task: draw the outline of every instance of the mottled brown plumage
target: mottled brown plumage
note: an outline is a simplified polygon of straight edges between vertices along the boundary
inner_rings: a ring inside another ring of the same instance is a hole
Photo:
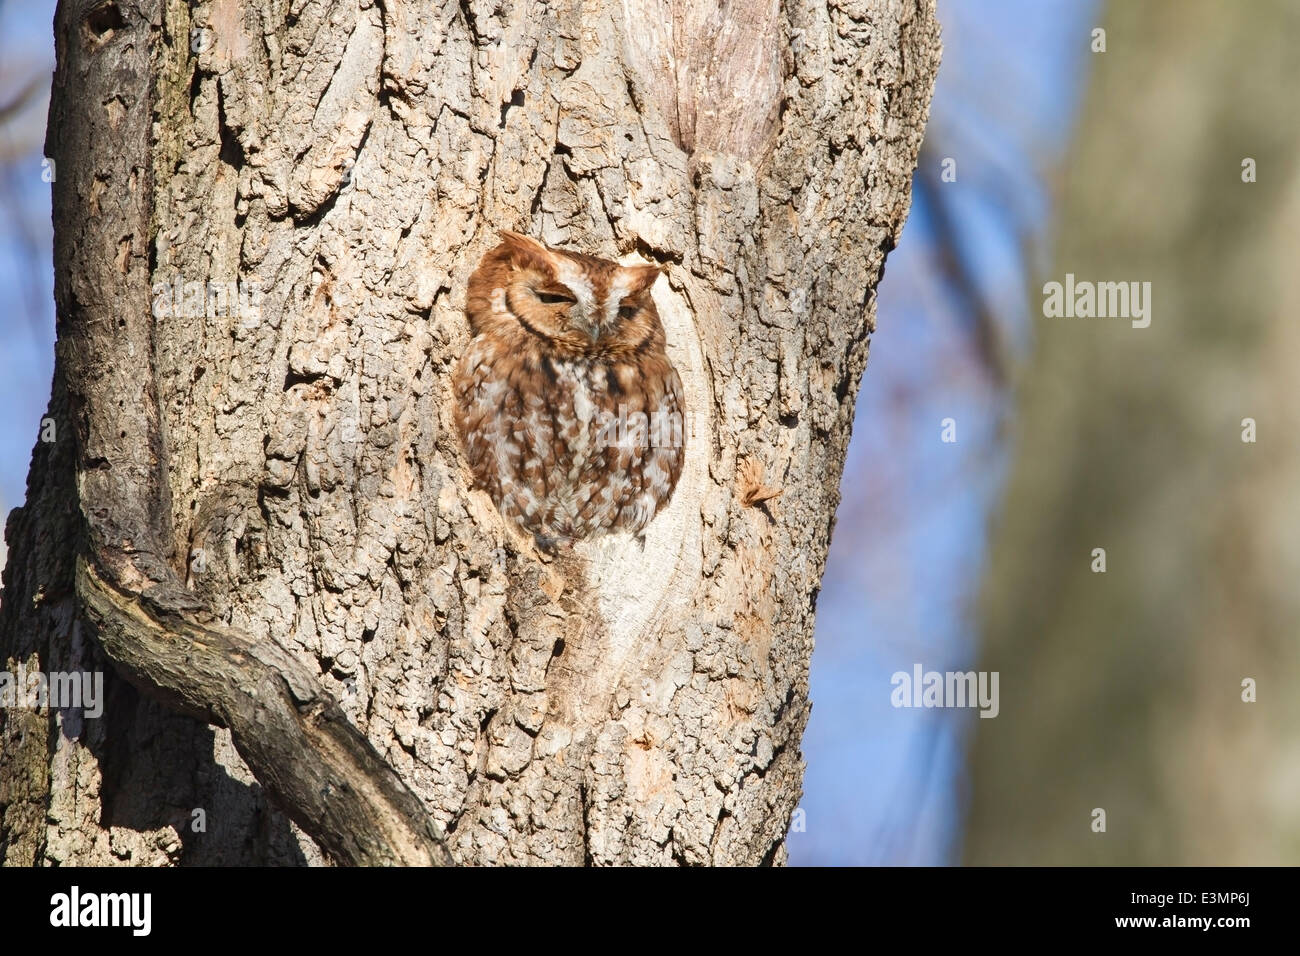
[[[617,531],[639,534],[670,498],[682,471],[685,432],[680,378],[665,352],[665,333],[649,290],[660,273],[658,266],[626,266],[592,256],[551,248],[518,233],[502,232],[503,242],[486,254],[469,280],[466,309],[473,337],[453,376],[457,425],[476,483],[487,491],[504,516],[548,546]]]

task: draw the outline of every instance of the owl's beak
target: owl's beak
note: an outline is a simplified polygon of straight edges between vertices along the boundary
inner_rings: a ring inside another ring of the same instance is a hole
[[[592,322],[587,316],[575,313],[572,319],[572,324],[586,335],[594,345],[598,339],[601,331],[599,324]]]

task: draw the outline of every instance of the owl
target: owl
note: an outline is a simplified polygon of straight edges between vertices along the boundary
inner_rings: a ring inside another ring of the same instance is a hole
[[[453,375],[456,425],[476,484],[487,492],[503,515],[549,550],[613,531],[638,535],[673,496],[684,461],[683,395],[679,375],[665,352],[665,333],[650,291],[661,270],[653,265],[628,265],[552,247],[518,233],[503,231],[501,243],[485,254],[468,282],[466,309],[472,338]]]

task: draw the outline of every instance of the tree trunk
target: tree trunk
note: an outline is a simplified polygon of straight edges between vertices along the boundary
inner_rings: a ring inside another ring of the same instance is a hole
[[[26,506],[10,516],[0,656],[31,671],[110,670],[105,713],[92,721],[73,708],[0,712],[0,849],[7,863],[375,862],[741,864],[784,861],[784,837],[799,796],[814,611],[883,261],[903,225],[939,51],[932,0],[761,0],[733,15],[730,4],[647,0],[284,3],[66,0],[56,18],[58,61],[47,151],[57,164],[54,201],[59,341],[51,414],[57,438],[36,445]],[[550,560],[506,527],[485,493],[471,488],[451,420],[449,370],[467,343],[464,282],[501,227],[600,255],[634,255],[669,267],[655,294],[690,410],[684,478],[642,543],[619,537],[578,544],[573,555]]]
[[[1300,192],[1293,94],[1300,72],[1294,46],[1300,11],[1284,0],[1254,4],[1250,18],[1214,0],[1108,4],[1102,23],[1111,40],[1109,52],[1094,55],[1092,81],[1062,186],[1055,266],[1047,280],[1148,282],[1149,328],[1116,318],[1036,318],[1036,352],[1020,383],[1019,456],[1010,476],[1004,519],[993,541],[984,605],[984,669],[1000,672],[1003,705],[997,720],[975,720],[966,861],[979,865],[1239,866],[1295,865],[1300,858],[1300,817],[1293,755],[1300,753],[1300,655],[1296,488],[1300,481],[1300,408],[1294,396],[1300,353],[1300,278],[1295,269]],[[1247,158],[1259,173],[1243,180]]]

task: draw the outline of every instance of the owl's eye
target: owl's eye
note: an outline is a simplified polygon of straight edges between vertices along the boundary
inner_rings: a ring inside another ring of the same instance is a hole
[[[618,315],[621,320],[629,320],[634,317],[638,310],[636,306],[628,305],[623,305],[619,308]]]
[[[572,304],[576,301],[573,296],[550,292],[542,291],[536,291],[537,299],[543,304],[550,305],[567,305]]]

